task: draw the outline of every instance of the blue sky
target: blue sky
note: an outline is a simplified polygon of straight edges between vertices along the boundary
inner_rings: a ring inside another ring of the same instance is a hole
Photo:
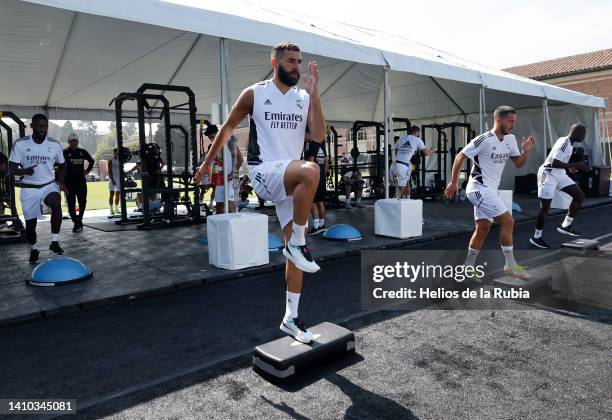
[[[389,0],[363,1],[333,0],[283,1],[273,0],[250,0],[250,2],[292,10],[389,32],[394,32],[439,49],[493,68],[501,68],[612,47],[612,0],[531,0],[493,1],[473,0],[451,1],[433,0],[405,1]]]

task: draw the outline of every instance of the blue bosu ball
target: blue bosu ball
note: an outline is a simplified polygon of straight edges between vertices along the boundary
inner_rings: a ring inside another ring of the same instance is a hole
[[[38,265],[33,271],[29,280],[30,284],[38,286],[53,286],[61,284],[65,284],[84,280],[90,277],[93,273],[89,271],[85,265],[76,259],[68,257],[56,257],[45,261]]]
[[[354,227],[350,225],[344,224],[339,224],[329,227],[323,234],[323,238],[326,239],[333,240],[348,241],[361,240],[362,236],[359,230]]]
[[[280,240],[277,236],[271,233],[269,233],[268,238],[268,243],[269,251],[276,251],[281,250],[284,246],[284,242]]]

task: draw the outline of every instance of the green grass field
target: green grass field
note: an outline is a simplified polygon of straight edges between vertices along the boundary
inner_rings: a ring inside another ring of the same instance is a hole
[[[107,181],[100,181],[98,182],[88,182],[87,185],[88,189],[87,202],[87,210],[108,209],[108,202],[109,194]],[[16,187],[16,201],[18,213],[22,216],[21,202],[20,204],[19,195],[20,189]],[[209,189],[205,196],[205,202],[208,202],[213,191],[213,189]],[[62,196],[62,205],[66,213],[68,212],[65,199]],[[128,201],[128,206],[133,206],[135,202],[133,201]],[[253,193],[251,199],[256,198],[256,197]],[[137,181],[138,187],[140,187],[140,181]]]
[[[100,182],[88,182],[87,185],[88,189],[87,204],[87,209],[92,210],[108,208],[108,200],[109,194],[107,181],[102,181]],[[19,193],[20,189],[16,187],[16,201],[18,212],[21,215],[22,214],[21,203],[19,199]],[[63,198],[62,202],[64,209],[67,213],[66,201]]]

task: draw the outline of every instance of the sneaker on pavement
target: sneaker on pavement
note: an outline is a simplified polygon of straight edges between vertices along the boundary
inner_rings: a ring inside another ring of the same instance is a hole
[[[50,243],[49,250],[58,255],[60,255],[64,253],[64,250],[60,247],[59,242],[55,241],[54,241]]]
[[[280,326],[280,330],[291,336],[298,341],[303,343],[308,344],[312,342],[314,338],[311,332],[307,330],[302,322],[299,318],[294,318],[289,320],[283,319],[283,320]]]
[[[561,226],[557,227],[557,231],[560,233],[570,236],[574,237],[578,237],[582,235],[581,234],[575,230],[573,229],[571,225],[570,225],[566,227]]]
[[[534,246],[543,249],[549,249],[550,247],[543,239],[542,237],[538,238],[533,237],[528,241]]]
[[[31,249],[30,252],[29,263],[34,264],[38,262],[39,258],[40,251],[37,249]]]
[[[297,268],[304,272],[314,273],[320,270],[320,267],[314,262],[309,250],[306,246],[298,246],[291,244],[289,241],[283,249],[283,253],[289,260],[295,264]]]
[[[525,269],[527,267],[516,264],[518,265],[510,266],[512,267],[505,265],[504,268],[504,274],[507,276],[523,280],[528,280],[528,275]]]

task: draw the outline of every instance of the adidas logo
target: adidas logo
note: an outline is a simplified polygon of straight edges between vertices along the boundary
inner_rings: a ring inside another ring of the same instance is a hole
[[[496,150],[496,146],[493,146],[492,149],[493,150],[495,151]]]
[[[272,105],[272,103],[268,98],[264,103],[264,105]]]

